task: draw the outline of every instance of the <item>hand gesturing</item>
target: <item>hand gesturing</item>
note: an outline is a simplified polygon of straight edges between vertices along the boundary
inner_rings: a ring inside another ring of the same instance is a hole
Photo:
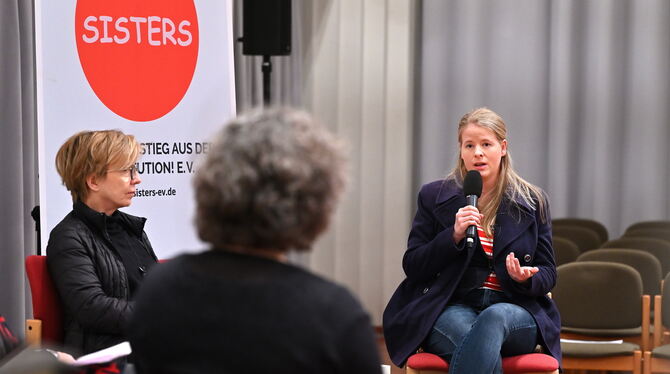
[[[512,279],[519,283],[524,282],[538,272],[540,268],[525,266],[521,266],[518,260],[512,251],[506,257],[506,266],[508,273]]]

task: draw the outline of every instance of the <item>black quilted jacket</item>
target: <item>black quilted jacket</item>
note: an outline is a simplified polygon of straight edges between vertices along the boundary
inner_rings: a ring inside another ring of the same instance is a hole
[[[106,217],[104,213],[95,212],[82,202],[77,202],[70,213],[51,231],[47,248],[47,264],[64,308],[64,346],[73,352],[85,354],[125,341],[125,327],[132,311],[134,302],[130,301],[127,274],[121,259],[114,247],[106,230]],[[137,241],[137,251],[145,250],[156,260],[155,255],[146,234],[143,230],[146,219],[120,212],[125,226]]]

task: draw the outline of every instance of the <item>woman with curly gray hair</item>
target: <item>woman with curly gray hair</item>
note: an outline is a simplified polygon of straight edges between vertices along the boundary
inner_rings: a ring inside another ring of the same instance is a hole
[[[288,250],[308,250],[316,238],[328,227],[329,219],[345,186],[345,158],[339,141],[304,112],[280,108],[254,111],[232,120],[219,134],[194,179],[197,207],[196,224],[200,238],[213,248],[202,253],[183,255],[161,266],[149,276],[140,293],[129,331],[139,373],[320,373],[380,373],[380,363],[369,318],[356,299],[343,288],[286,262]]]

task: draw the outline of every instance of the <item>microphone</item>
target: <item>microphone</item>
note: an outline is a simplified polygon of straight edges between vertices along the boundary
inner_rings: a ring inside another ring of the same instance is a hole
[[[482,183],[483,185],[481,174],[476,170],[469,170],[466,175],[463,184],[463,191],[468,205],[477,206],[477,201],[482,192]],[[474,245],[477,232],[476,225],[471,225],[466,230],[466,248],[472,248]]]

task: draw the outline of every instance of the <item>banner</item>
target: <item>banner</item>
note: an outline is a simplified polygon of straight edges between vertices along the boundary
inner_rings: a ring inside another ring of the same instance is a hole
[[[41,246],[45,250],[50,231],[72,208],[72,200],[55,169],[55,156],[58,149],[70,136],[82,130],[118,129],[134,136],[143,144],[143,153],[136,166],[142,181],[138,186],[131,205],[121,211],[148,218],[145,229],[159,258],[169,258],[182,251],[196,251],[205,247],[197,238],[193,224],[194,203],[191,181],[199,157],[207,153],[212,135],[235,114],[232,18],[232,1],[182,0],[83,0],[57,1],[35,0],[37,78],[39,178],[41,217]]]

